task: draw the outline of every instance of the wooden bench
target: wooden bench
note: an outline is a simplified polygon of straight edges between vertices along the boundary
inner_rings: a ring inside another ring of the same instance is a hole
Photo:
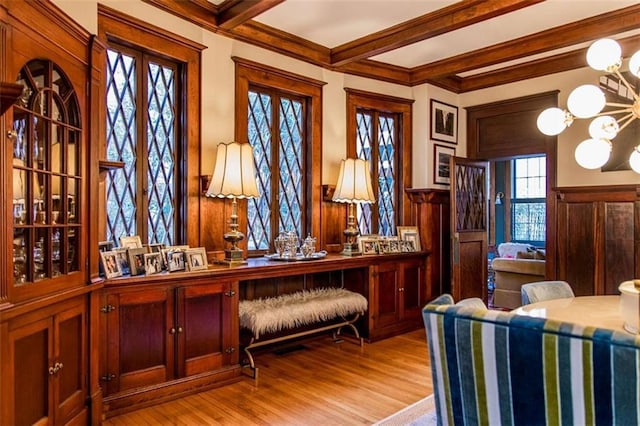
[[[273,297],[241,301],[239,305],[239,318],[241,327],[250,330],[252,337],[250,343],[243,349],[248,359],[248,365],[253,371],[253,378],[257,380],[258,371],[250,351],[255,348],[324,331],[334,330],[334,340],[340,335],[342,327],[349,327],[352,331],[357,342],[362,346],[363,340],[354,324],[367,309],[368,305],[367,300],[363,295],[341,288],[318,288],[320,289],[305,290]],[[293,332],[273,337],[266,337],[273,334],[289,330]],[[310,325],[314,326],[301,331],[295,331],[301,327]]]

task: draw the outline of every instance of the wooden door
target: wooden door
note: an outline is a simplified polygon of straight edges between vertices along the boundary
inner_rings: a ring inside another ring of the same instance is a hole
[[[2,342],[8,346],[8,359],[3,362],[3,369],[8,368],[8,372],[3,371],[3,384],[2,411],[3,417],[0,423],[16,425],[47,424],[53,424],[50,411],[52,395],[50,391],[50,384],[53,379],[53,372],[49,373],[49,369],[53,364],[53,320],[49,317],[12,329],[11,325],[7,340]],[[10,393],[3,393],[6,389]]]
[[[138,291],[127,291],[109,294],[106,299],[107,314],[107,366],[100,374],[105,379],[107,395],[144,386],[159,384],[174,378],[176,328],[174,322],[174,303],[173,290],[168,288],[150,288]]]
[[[188,376],[208,371],[218,370],[223,366],[238,362],[238,332],[233,333],[230,323],[236,320],[238,313],[234,308],[237,304],[237,283],[225,282],[211,284],[190,286],[177,289],[176,316],[177,342],[177,370],[180,377]]]
[[[403,320],[418,321],[422,320],[421,312],[422,308],[426,302],[427,287],[425,277],[425,262],[420,259],[406,261],[402,263],[402,282],[401,301],[402,305],[401,310]]]
[[[452,239],[451,243],[452,255],[452,295],[456,301],[471,297],[480,297],[487,303],[487,264],[488,260],[487,251],[487,199],[486,195],[488,162],[473,160],[458,157],[450,157],[451,183],[450,190]]]
[[[374,310],[373,315],[373,328],[377,333],[383,328],[395,325],[399,322],[401,318],[399,294],[400,285],[399,268],[397,262],[383,262],[370,268],[370,281],[374,287],[370,293],[373,295],[370,308]]]
[[[54,400],[56,424],[66,424],[85,408],[87,363],[86,350],[86,309],[84,299],[77,306],[61,313],[54,317],[54,329],[55,333],[54,348],[54,368],[58,371],[53,375],[54,385]]]

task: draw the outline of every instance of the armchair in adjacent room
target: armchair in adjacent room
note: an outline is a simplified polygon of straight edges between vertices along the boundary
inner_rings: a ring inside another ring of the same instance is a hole
[[[494,272],[495,285],[493,299],[493,306],[511,309],[521,306],[521,286],[527,283],[540,281],[544,280],[545,274],[545,252],[541,249],[537,249],[529,244],[515,243],[503,243],[498,246],[498,257],[494,258],[492,262],[492,268]]]

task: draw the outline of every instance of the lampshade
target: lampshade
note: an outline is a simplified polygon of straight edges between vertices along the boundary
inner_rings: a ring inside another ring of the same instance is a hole
[[[537,120],[537,125],[541,132],[549,136],[554,136],[559,134],[568,126],[568,120],[567,113],[563,110],[557,107],[553,107],[545,110],[540,114]]]
[[[574,89],[570,94],[567,101],[567,106],[570,112],[577,117],[582,118],[587,118],[592,117],[599,113],[605,107],[606,101],[605,95],[599,87],[591,84],[585,84]]]
[[[581,167],[588,169],[596,169],[602,167],[609,159],[612,147],[611,142],[605,139],[589,139],[582,142],[576,147],[575,154],[575,159]]]
[[[347,158],[349,159],[342,160],[336,187],[332,200],[337,202],[350,203],[371,203],[375,202],[375,198],[371,182],[370,166],[368,161],[360,159]]]
[[[217,154],[212,177],[207,191],[205,195],[209,197],[232,198],[248,198],[259,197],[259,192],[257,187],[253,153],[251,145],[247,143],[232,142],[227,144],[223,143],[219,144],[217,148]]]
[[[589,48],[586,56],[587,62],[590,67],[598,71],[606,71],[612,67],[619,67],[621,62],[621,47],[615,40],[609,39],[600,39],[593,43]]]

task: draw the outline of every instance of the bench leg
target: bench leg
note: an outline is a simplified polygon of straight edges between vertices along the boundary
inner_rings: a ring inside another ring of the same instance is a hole
[[[325,331],[333,330],[333,336],[334,340],[337,340],[336,336],[341,335],[341,329],[344,327],[350,327],[353,331],[355,337],[349,336],[342,336],[356,339],[362,349],[364,341],[354,324],[359,318],[361,314],[354,314],[354,318],[350,320],[345,320],[339,323],[328,325],[274,338],[261,341],[258,340],[254,335],[249,344],[243,349],[248,359],[248,365],[243,365],[243,368],[246,367],[250,368],[253,372],[252,378],[257,381],[258,373],[258,369],[255,365],[255,362],[250,350],[259,347],[296,338],[318,333]]]

